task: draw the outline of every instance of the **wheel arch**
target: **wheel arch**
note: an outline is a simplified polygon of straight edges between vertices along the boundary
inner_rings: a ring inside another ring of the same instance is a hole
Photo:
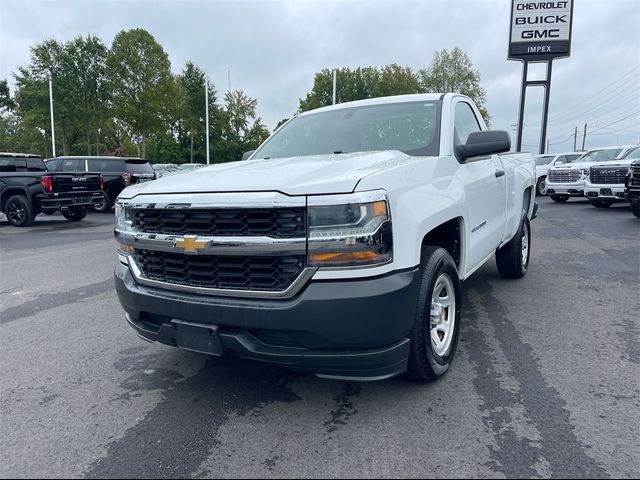
[[[441,247],[448,251],[457,267],[459,272],[461,267],[463,256],[463,250],[464,246],[463,241],[464,222],[462,217],[454,217],[444,222],[433,228],[422,237],[421,248],[428,245]]]
[[[0,195],[0,211],[4,212],[6,203],[11,196],[18,195],[24,195],[33,206],[30,195],[28,191],[25,187],[17,186],[11,186],[4,189]]]

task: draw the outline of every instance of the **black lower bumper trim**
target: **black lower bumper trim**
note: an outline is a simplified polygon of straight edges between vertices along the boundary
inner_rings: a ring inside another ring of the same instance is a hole
[[[136,283],[125,265],[119,264],[115,273],[118,296],[125,310],[128,323],[146,340],[214,355],[230,354],[253,360],[273,363],[291,369],[312,372],[325,377],[373,380],[395,376],[405,371],[410,347],[408,337],[412,327],[418,291],[418,269],[404,271],[370,279],[311,282],[296,298],[284,300],[267,300],[209,297],[150,288]],[[284,338],[280,344],[266,344],[264,338]],[[277,335],[263,335],[272,329]],[[253,331],[263,332],[260,339]]]

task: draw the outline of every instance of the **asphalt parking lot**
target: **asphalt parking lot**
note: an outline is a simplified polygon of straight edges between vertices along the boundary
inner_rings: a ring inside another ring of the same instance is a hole
[[[532,222],[533,253],[529,274],[521,281],[500,280],[492,261],[466,282],[461,342],[454,366],[442,380],[431,385],[415,384],[401,378],[378,383],[349,383],[326,380],[233,359],[213,358],[141,341],[126,324],[113,288],[112,273],[116,261],[111,214],[90,214],[84,222],[70,223],[60,216],[41,216],[33,227],[18,230],[1,219],[0,230],[0,418],[0,477],[371,477],[639,477],[640,462],[640,223],[622,203],[606,210],[595,209],[582,199],[558,205],[545,198],[540,201],[539,218]]]

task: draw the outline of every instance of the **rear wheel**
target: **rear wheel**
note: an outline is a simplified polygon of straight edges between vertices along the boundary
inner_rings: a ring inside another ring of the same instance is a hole
[[[18,227],[27,227],[33,224],[35,220],[35,215],[31,203],[27,197],[23,195],[14,195],[7,200],[4,208],[7,219],[11,225]]]
[[[425,382],[436,380],[447,372],[453,359],[458,341],[460,326],[460,283],[455,263],[447,251],[441,247],[428,246],[422,248],[419,292],[413,329],[411,335],[411,348],[408,361],[407,376]]]
[[[94,204],[92,205],[92,209],[95,211],[103,213],[106,212],[110,211],[112,205],[107,194],[106,193],[102,193],[102,197],[100,201],[100,203]]]
[[[631,210],[634,215],[639,218],[640,218],[640,201],[634,201],[636,202],[631,202]]]
[[[496,260],[498,271],[502,277],[514,279],[522,278],[527,273],[530,257],[530,225],[528,217],[524,211],[519,229],[513,238],[505,245],[496,252]]]
[[[546,194],[546,177],[541,177],[538,181],[536,187],[536,195],[541,196],[547,195]]]
[[[599,208],[608,208],[615,202],[608,200],[590,200],[590,202],[594,207]]]
[[[551,199],[555,202],[560,203],[566,202],[569,198],[569,196],[563,195],[551,195]]]
[[[79,221],[86,217],[87,213],[88,213],[87,208],[78,208],[62,211],[62,215],[69,221]]]

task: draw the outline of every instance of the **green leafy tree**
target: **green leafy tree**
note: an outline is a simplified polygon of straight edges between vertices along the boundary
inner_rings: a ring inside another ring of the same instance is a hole
[[[288,121],[289,121],[289,118],[285,118],[279,121],[274,129],[274,131],[277,130],[277,129]]]
[[[165,131],[167,126],[161,119],[169,117],[168,107],[171,103],[171,97],[175,92],[175,83],[171,74],[169,56],[150,33],[142,29],[134,29],[119,32],[115,37],[107,59],[107,75],[112,92],[115,115],[127,125],[132,135],[138,139],[142,156],[146,156],[146,143],[150,134]]]
[[[15,103],[11,97],[10,90],[6,79],[1,81],[0,82],[0,114],[11,111],[15,108]]]
[[[100,133],[103,123],[107,122],[110,116],[110,112],[108,106],[111,99],[110,92],[106,79],[106,62],[108,50],[102,40],[95,36],[90,35],[86,37],[79,36],[64,46],[61,58],[61,62],[64,73],[70,81],[68,81],[68,93],[74,101],[75,109],[73,117],[78,123],[78,128],[82,130],[87,154],[92,155],[93,138],[95,140],[95,153],[98,154],[100,149]]]
[[[205,91],[206,75],[198,66],[188,61],[178,79],[182,101],[180,110],[184,126],[183,131],[189,136],[189,157],[191,162],[206,159],[205,117],[206,113],[205,104]],[[216,103],[217,93],[213,84],[209,83],[208,99],[209,103],[210,127],[218,117],[218,107]],[[213,129],[216,134],[219,130],[216,124]]]
[[[464,51],[457,47],[450,52],[445,49],[435,53],[430,68],[420,70],[418,74],[421,87],[423,91],[445,93],[454,92],[469,96],[477,105],[486,122],[489,123],[490,118],[486,109],[486,92],[480,84],[480,73],[473,66],[472,62]]]

